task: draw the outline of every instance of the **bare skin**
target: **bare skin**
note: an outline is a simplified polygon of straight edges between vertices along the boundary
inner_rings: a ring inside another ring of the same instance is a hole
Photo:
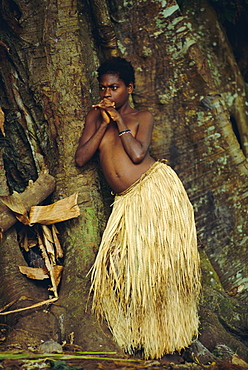
[[[87,115],[84,129],[81,136],[75,156],[75,161],[78,166],[82,166],[90,160],[98,150],[100,163],[107,181],[114,192],[118,193],[123,191],[140,178],[141,175],[146,172],[155,161],[149,154],[148,150],[150,145],[153,126],[153,116],[147,111],[138,111],[134,109],[129,105],[128,98],[133,90],[133,84],[131,83],[127,86],[117,75],[109,74],[104,74],[99,83],[101,101],[93,107]],[[120,136],[119,133],[125,130],[131,130],[131,133],[126,133]]]

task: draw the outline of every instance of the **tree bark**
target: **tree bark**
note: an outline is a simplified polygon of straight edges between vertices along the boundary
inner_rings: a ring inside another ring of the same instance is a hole
[[[209,66],[217,88],[223,99],[229,112],[233,130],[236,135],[242,150],[247,158],[248,152],[247,146],[248,138],[248,118],[246,112],[246,103],[247,98],[245,82],[233,54],[224,29],[218,21],[217,15],[213,9],[211,8],[206,0],[202,0],[197,3],[193,1],[188,1],[183,3],[183,13],[190,21],[194,30],[194,34],[205,54],[209,61]]]

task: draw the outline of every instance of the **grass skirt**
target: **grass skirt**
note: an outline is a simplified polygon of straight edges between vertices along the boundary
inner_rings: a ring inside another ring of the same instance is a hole
[[[160,358],[166,353],[172,353],[189,345],[192,341],[192,337],[198,334],[198,324],[197,305],[200,287],[199,255],[197,249],[196,231],[192,206],[181,182],[175,172],[164,163],[156,162],[137,182],[121,194],[116,195],[112,212],[103,235],[99,251],[92,269],[93,310],[98,316],[105,318],[117,344],[130,354],[138,350],[144,350],[144,358]]]

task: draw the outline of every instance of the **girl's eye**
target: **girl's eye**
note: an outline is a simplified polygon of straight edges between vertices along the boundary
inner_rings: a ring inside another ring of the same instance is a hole
[[[100,91],[104,91],[105,88],[102,86],[99,87]]]
[[[112,89],[112,90],[116,91],[117,90],[117,86],[113,86]]]

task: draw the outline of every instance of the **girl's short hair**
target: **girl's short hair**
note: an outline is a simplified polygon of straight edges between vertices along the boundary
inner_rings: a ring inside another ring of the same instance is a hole
[[[119,57],[112,57],[111,59],[107,60],[101,64],[97,71],[98,73],[98,81],[100,81],[101,77],[105,74],[113,74],[118,76],[125,84],[127,86],[131,83],[135,84],[135,79],[134,70],[130,62],[129,63],[126,59]]]

